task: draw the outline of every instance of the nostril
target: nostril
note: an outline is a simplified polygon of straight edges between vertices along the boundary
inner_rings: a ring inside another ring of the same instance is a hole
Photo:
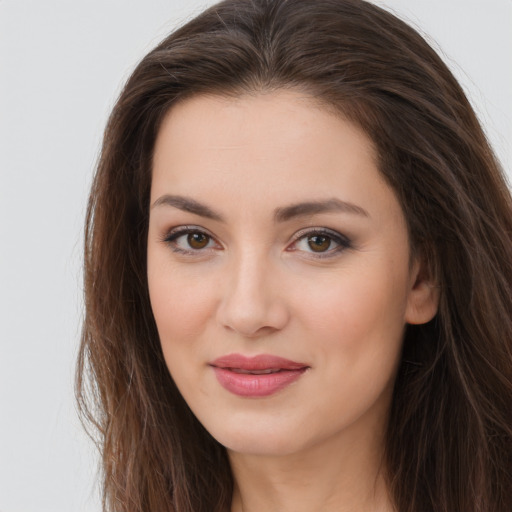
[[[235,329],[229,326],[224,326],[229,330],[243,335],[244,337],[249,339],[254,338],[259,338],[264,336],[268,336],[276,332],[280,330],[269,326],[263,326],[252,332],[250,332],[247,330]]]

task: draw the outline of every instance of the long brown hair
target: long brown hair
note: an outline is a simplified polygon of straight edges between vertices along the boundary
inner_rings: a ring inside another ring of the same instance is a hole
[[[361,126],[378,148],[379,168],[398,197],[407,220],[413,250],[421,253],[440,288],[439,314],[428,325],[408,327],[404,341],[404,353],[395,388],[386,444],[386,466],[392,498],[399,512],[504,512],[512,509],[512,202],[505,180],[472,109],[458,83],[434,51],[414,30],[386,11],[362,0],[226,0],[203,13],[168,37],[141,61],[123,89],[109,120],[89,202],[85,233],[85,316],[77,373],[77,394],[83,417],[95,426],[102,455],[104,509],[121,512],[226,512],[230,506],[233,482],[225,450],[199,424],[176,389],[165,364],[149,302],[146,275],[146,245],[153,145],[161,120],[174,103],[192,95],[207,93],[234,95],[284,88],[299,88]]]

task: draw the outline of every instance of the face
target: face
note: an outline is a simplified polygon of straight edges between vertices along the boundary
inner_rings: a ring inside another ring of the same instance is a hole
[[[235,453],[290,454],[345,437],[351,432],[383,430],[400,353],[405,323],[424,323],[434,315],[436,305],[418,261],[411,261],[406,223],[397,198],[378,172],[373,144],[356,126],[319,107],[312,99],[296,91],[279,92],[235,98],[199,96],[175,105],[164,119],[155,146],[148,242],[148,279],[151,303],[167,365],[177,386],[197,418],[219,442]]]

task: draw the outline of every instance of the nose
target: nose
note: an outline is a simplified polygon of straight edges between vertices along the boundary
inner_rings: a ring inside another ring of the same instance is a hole
[[[222,326],[244,337],[253,338],[271,334],[284,328],[289,320],[289,313],[279,276],[278,270],[261,255],[251,254],[239,258],[237,262],[232,262],[227,271],[220,302],[217,312],[217,318]]]

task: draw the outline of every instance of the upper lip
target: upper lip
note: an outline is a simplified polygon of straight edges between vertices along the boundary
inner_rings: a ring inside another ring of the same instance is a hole
[[[220,357],[211,362],[210,365],[219,368],[227,369],[228,368],[239,369],[249,371],[267,370],[271,369],[296,370],[307,368],[309,366],[305,364],[269,354],[262,354],[250,357],[245,356],[241,354],[229,354]]]

